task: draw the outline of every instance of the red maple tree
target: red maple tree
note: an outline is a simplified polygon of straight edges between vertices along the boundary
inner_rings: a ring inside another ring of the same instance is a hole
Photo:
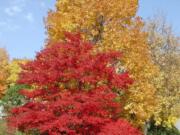
[[[11,114],[8,118],[9,124],[10,127],[14,127],[23,132],[28,133],[33,131],[37,131],[42,135],[142,135],[137,129],[133,127],[125,120],[119,118],[121,110],[121,104],[115,100],[118,96],[117,91],[125,90],[132,82],[132,81],[129,77],[128,73],[117,73],[115,66],[116,60],[120,58],[121,54],[119,52],[99,53],[92,53],[93,45],[87,42],[85,42],[80,38],[80,34],[74,34],[66,33],[66,41],[62,43],[58,43],[50,47],[45,49],[38,53],[35,60],[28,63],[23,66],[23,70],[20,76],[19,84],[20,83],[31,85],[35,87],[35,89],[30,91],[26,90],[19,91],[29,99],[29,102],[22,106],[18,107],[12,109]]]

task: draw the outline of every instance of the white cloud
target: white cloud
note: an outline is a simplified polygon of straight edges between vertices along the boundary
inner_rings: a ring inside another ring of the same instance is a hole
[[[32,13],[28,13],[25,17],[26,20],[32,23],[34,22],[34,17]]]
[[[19,25],[11,24],[10,25],[9,24],[7,28],[11,31],[16,31],[21,28],[20,27]]]
[[[46,8],[46,5],[44,1],[40,1],[40,7],[45,8]]]
[[[15,31],[19,29],[20,27],[20,26],[12,22],[12,20],[8,19],[9,20],[1,21],[0,22],[0,26],[1,32],[4,31],[8,31],[6,30],[11,31]]]
[[[0,22],[0,27],[4,27],[6,24],[6,22],[2,21],[4,22]]]
[[[27,0],[11,0],[11,3],[9,4],[14,5],[19,5],[20,7],[24,7],[26,4]]]
[[[9,16],[13,16],[17,15],[22,12],[27,4],[27,0],[9,0],[9,4],[4,10],[5,13]]]
[[[11,16],[13,16],[21,12],[22,12],[22,8],[18,6],[15,5],[10,7],[5,8],[4,12],[8,15]]]

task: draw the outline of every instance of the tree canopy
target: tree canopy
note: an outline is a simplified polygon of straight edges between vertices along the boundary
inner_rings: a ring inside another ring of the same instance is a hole
[[[41,134],[57,135],[60,134],[95,134],[99,135],[112,134],[141,135],[141,133],[124,119],[120,119],[119,115],[121,111],[121,104],[115,100],[118,96],[118,92],[125,91],[130,84],[132,84],[132,80],[127,73],[116,73],[115,63],[122,55],[118,52],[114,52],[93,54],[92,51],[93,47],[90,43],[82,41],[79,34],[74,35],[66,32],[66,41],[62,43],[58,43],[53,46],[43,50],[37,54],[36,59],[24,65],[22,73],[21,72],[19,83],[34,85],[36,89],[29,91],[25,90],[21,90],[21,93],[31,100],[24,105],[19,107],[13,108],[8,119],[11,127],[16,127],[21,131],[27,133],[37,132]]]
[[[150,51],[147,45],[147,37],[146,33],[142,32],[143,24],[140,18],[135,16],[137,11],[138,5],[138,0],[100,0],[102,1],[96,0],[92,1],[88,0],[83,0],[79,1],[73,0],[57,0],[56,4],[56,8],[54,11],[50,11],[47,18],[46,23],[49,44],[46,46],[51,46],[51,43],[64,40],[64,31],[75,32],[80,31],[85,39],[95,44],[96,48],[93,50],[96,52],[109,51],[113,50],[120,51],[123,53],[122,61],[118,63],[120,67],[122,67],[124,71],[128,70],[135,81],[133,85],[128,92],[128,96],[126,103],[124,115],[135,123],[138,124],[143,125],[145,121],[151,117],[156,109],[157,105],[156,89],[153,82],[157,81],[156,77],[159,73],[158,67],[154,65],[151,58]]]

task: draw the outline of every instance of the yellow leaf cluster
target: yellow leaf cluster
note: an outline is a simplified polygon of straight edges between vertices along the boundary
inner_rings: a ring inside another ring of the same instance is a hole
[[[7,85],[6,84],[6,80],[8,76],[8,72],[6,66],[7,68],[8,62],[9,60],[8,55],[5,49],[4,48],[0,48],[0,98],[1,98],[5,91]]]
[[[123,64],[127,70],[128,71],[129,71],[132,76],[134,80],[134,84],[130,87],[127,100],[126,99],[125,114],[130,120],[132,120],[138,124],[142,124],[152,116],[154,112],[157,108],[157,105],[159,101],[157,99],[156,92],[157,90],[154,84],[155,81],[159,81],[157,79],[159,72],[158,68],[155,66],[151,60],[149,49],[147,46],[147,42],[146,34],[141,31],[143,25],[139,18],[138,18],[132,21],[134,22],[128,27],[121,32],[123,33],[114,32],[117,37],[113,40],[117,40],[116,41],[112,47],[110,43],[105,43],[102,45],[108,45],[110,50],[111,49],[119,50],[124,53],[123,54]]]
[[[9,58],[7,52],[4,48],[0,48],[0,98],[4,95],[8,86],[15,84],[18,78],[18,74],[20,73],[21,69],[20,64],[23,64],[28,61],[25,59],[15,59],[11,61],[9,61]]]
[[[82,36],[96,45],[96,51],[104,51],[115,50],[123,52],[123,58],[121,63],[125,70],[129,71],[132,76],[134,83],[129,90],[125,103],[125,110],[124,115],[131,120],[136,124],[141,125],[148,119],[152,116],[157,106],[156,89],[154,85],[155,80],[156,76],[159,72],[157,67],[153,63],[151,60],[150,51],[147,45],[147,37],[146,33],[142,32],[143,23],[139,17],[135,17],[137,11],[138,5],[138,0],[57,0],[56,7],[56,11],[50,11],[47,18],[46,23],[47,30],[48,36],[50,42],[56,42],[64,39],[64,31],[75,32],[80,32],[84,35]]]
[[[46,24],[48,34],[51,41],[56,41],[61,40],[64,36],[64,31],[68,31],[70,32],[79,30],[83,33],[86,33],[86,36],[90,38],[93,36],[91,35],[97,35],[100,31],[99,27],[100,27],[103,20],[105,19],[107,24],[110,28],[111,27],[108,23],[120,21],[121,21],[122,26],[124,23],[124,25],[130,21],[131,17],[135,15],[138,6],[138,1],[136,0],[84,0],[57,0],[56,7],[56,11],[50,11],[48,17],[46,21],[47,26]],[[112,26],[113,27],[112,31],[116,29]]]
[[[9,73],[9,75],[6,81],[7,81],[8,85],[11,85],[15,84],[18,79],[18,76],[21,71],[21,67],[20,64],[24,64],[28,61],[25,59],[14,59],[8,64],[7,69]]]

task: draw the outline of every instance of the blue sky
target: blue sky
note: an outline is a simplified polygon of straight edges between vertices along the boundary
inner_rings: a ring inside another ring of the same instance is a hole
[[[7,50],[11,58],[33,58],[35,54],[35,52],[39,51],[42,47],[45,39],[45,31],[43,19],[46,16],[49,9],[54,7],[55,0],[0,0],[0,47],[5,47]]]
[[[153,17],[154,15],[159,13],[165,16],[169,24],[173,26],[174,33],[179,36],[180,34],[180,0],[139,0],[139,8],[138,15],[139,15],[145,19],[150,18],[148,17]]]
[[[44,26],[43,19],[47,14],[48,10],[53,8],[56,0],[0,0],[0,47],[5,47],[7,50],[11,58],[32,58],[35,56],[35,52],[39,51],[43,46],[45,39],[45,30]],[[177,13],[180,13],[180,0],[140,0],[138,15],[143,16],[141,17],[146,18],[151,17],[158,12],[163,12],[167,17],[168,22],[173,25],[176,34],[179,35],[180,33],[180,18]]]

